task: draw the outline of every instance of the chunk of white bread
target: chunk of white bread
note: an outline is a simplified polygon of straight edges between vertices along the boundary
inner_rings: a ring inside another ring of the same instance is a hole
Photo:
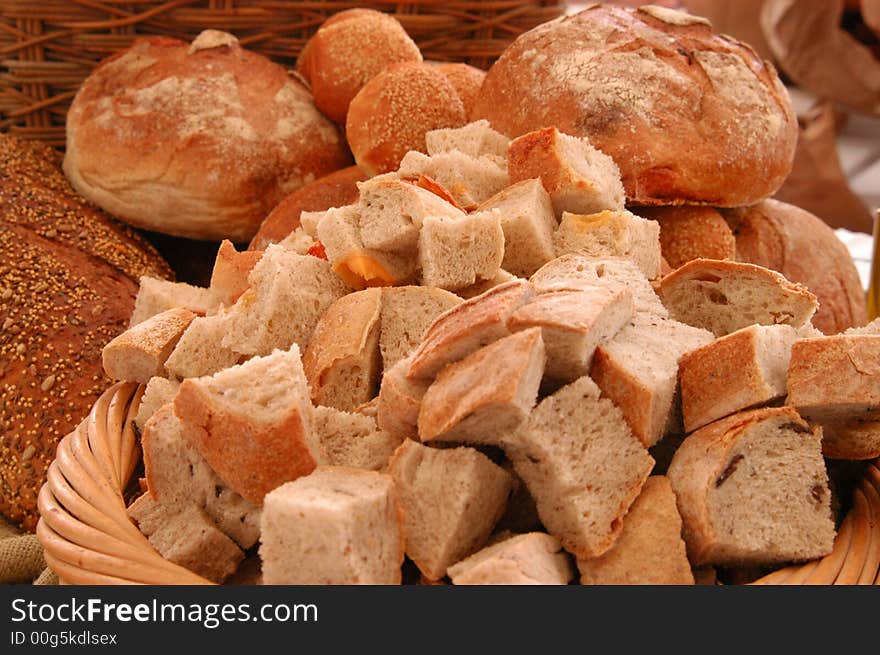
[[[471,157],[491,156],[506,159],[510,139],[491,128],[487,120],[483,119],[466,124],[458,128],[444,128],[428,131],[425,135],[427,153],[432,156],[445,152],[459,151]]]
[[[473,211],[483,202],[510,185],[510,180],[503,160],[494,155],[472,156],[458,150],[439,152],[431,156],[415,151],[410,151],[402,159],[397,174],[404,178],[416,178],[420,175],[428,176],[448,190],[458,205],[468,211]]]
[[[221,530],[246,550],[255,544],[259,536],[259,508],[228,487],[205,460],[195,447],[185,438],[180,420],[174,414],[173,405],[169,403],[161,408],[145,423],[142,440],[145,476],[150,493],[160,504],[174,507],[192,503],[205,510]]]
[[[757,409],[739,413],[703,427],[685,439],[674,456],[667,473],[676,495],[689,557],[692,565],[713,564],[736,566],[762,565],[814,559],[828,554],[832,548],[835,532],[830,505],[831,496],[821,449],[821,428],[812,429],[791,407]]]
[[[694,259],[663,278],[658,285],[658,294],[674,319],[698,327],[709,330],[719,337],[753,324],[765,325],[786,324],[798,328],[808,323],[818,307],[816,296],[803,286],[789,281],[779,273],[756,265],[724,260]]]
[[[632,433],[622,414],[611,401],[600,397],[599,388],[587,377],[582,377],[541,401],[520,429],[504,439],[504,450],[536,501],[539,516],[546,529],[561,541],[566,550],[580,558],[596,557],[606,552],[614,543],[621,529],[623,517],[639,493],[654,464],[646,449]]]
[[[868,334],[842,334],[813,338],[799,339],[792,347],[791,358],[788,370],[787,404],[793,406],[806,418],[818,422],[839,421],[856,418],[880,420],[880,335]]]
[[[395,490],[390,476],[376,472],[344,467],[319,467],[312,474],[281,485],[266,495],[261,521],[260,553],[264,584],[304,585],[363,584],[383,585],[400,584],[404,554],[400,512]]]
[[[536,327],[541,328],[547,356],[546,375],[557,380],[571,381],[588,373],[595,349],[601,343],[608,341],[630,322],[633,312],[632,292],[624,284],[610,283],[605,285],[587,286],[577,291],[553,291],[541,294],[518,308],[510,317],[507,324],[511,330],[521,330]]]
[[[300,215],[300,226],[306,235],[314,239],[318,237],[317,227],[322,218],[326,215],[328,211],[332,211],[338,208],[331,208],[321,211],[302,211]]]
[[[348,292],[349,288],[331,273],[329,262],[314,257],[298,255],[276,244],[271,244],[248,276],[249,287],[229,310],[227,333],[221,342],[223,346],[243,355],[266,355],[277,349],[287,350],[293,343],[305,349],[319,319],[330,305]]]
[[[548,533],[533,532],[512,536],[489,546],[450,567],[447,571],[454,585],[566,585],[574,578],[574,572],[569,557],[562,549],[560,541]]]
[[[223,240],[219,246],[211,276],[210,289],[219,302],[227,306],[232,305],[248,287],[248,276],[250,272],[263,255],[263,251],[249,250],[238,252],[229,240]]]
[[[538,178],[521,181],[504,189],[481,204],[477,211],[487,211],[496,209],[500,212],[501,224],[504,236],[504,253],[502,263],[503,269],[517,276],[527,277],[556,256],[553,239],[557,226],[557,222],[549,195]]]
[[[461,210],[429,191],[402,180],[368,180],[357,183],[359,198],[357,205],[357,226],[361,241],[367,249],[398,253],[407,256],[415,256],[419,241],[419,233],[427,217],[456,219],[463,218],[464,214]]]
[[[491,279],[478,281],[467,287],[456,289],[455,295],[462,299],[470,299],[482,294],[491,289],[505,283],[519,279],[515,276],[502,269],[500,269]]]
[[[497,286],[456,306],[437,317],[424,334],[423,341],[413,354],[407,374],[408,378],[433,378],[446,365],[463,358],[482,347],[510,334],[507,324],[510,314],[534,295],[531,285],[526,280],[516,280]]]
[[[312,472],[318,462],[320,449],[312,428],[312,406],[298,348],[295,344],[289,351],[276,351],[266,357],[257,357],[209,376],[184,380],[174,402],[175,413],[180,418],[186,438],[193,444],[225,483],[251,502],[261,503],[264,495],[281,484]]]
[[[743,409],[759,406],[786,394],[786,382],[792,346],[797,338],[797,329],[787,325],[760,326],[753,325],[734,332],[684,354],[679,361],[679,373],[682,413],[685,431],[690,432],[707,424]]]
[[[586,138],[580,138],[564,134],[552,126],[525,134],[511,141],[508,151],[508,170],[512,183],[527,179],[539,178],[550,195],[556,214],[560,217],[564,211],[579,214],[591,214],[605,210],[620,210],[624,209],[625,195],[619,170],[612,158],[592,146]]]
[[[621,532],[613,547],[600,557],[577,560],[582,585],[694,585],[694,577],[687,557],[685,544],[682,537],[682,522],[676,504],[676,498],[668,478],[661,476],[651,476],[647,480],[640,493],[624,518]]]
[[[305,255],[313,253],[317,243],[314,238],[308,235],[305,231],[302,226],[296,228],[286,236],[278,242],[281,246],[298,254]]]
[[[625,210],[605,210],[597,213],[583,214],[563,212],[559,225],[554,235],[555,255],[560,256],[571,253],[580,253],[592,257],[621,257],[632,260],[649,280],[657,278],[661,275],[660,256],[659,226],[657,222],[639,217]]]
[[[102,359],[104,371],[112,379],[146,384],[152,377],[166,375],[166,361],[187,328],[197,315],[185,308],[173,308],[155,315],[131,327],[107,343],[102,350]]]
[[[423,442],[435,441],[498,445],[527,418],[536,401],[546,362],[545,350],[540,328],[530,328],[503,338],[444,368],[429,387],[422,400],[418,420],[418,433]]]
[[[383,368],[387,370],[409,355],[420,344],[427,329],[440,314],[462,303],[462,299],[453,293],[438,288],[418,286],[402,286],[382,288],[380,348]]]
[[[149,380],[140,399],[140,403],[134,421],[136,428],[143,434],[146,423],[159,409],[168,403],[172,402],[178,391],[180,384],[177,380],[156,376]]]
[[[381,429],[400,438],[416,439],[418,434],[418,418],[422,400],[431,380],[417,378],[411,379],[407,378],[406,373],[410,366],[411,358],[407,357],[384,372],[378,397],[377,422]]]
[[[399,495],[402,509],[406,553],[428,580],[439,580],[446,575],[447,568],[476,551],[484,545],[504,510],[511,487],[510,475],[478,451],[465,447],[446,449],[430,448],[407,439],[394,454],[389,464],[389,472]]]
[[[168,372],[180,379],[210,375],[238,363],[242,356],[231,347],[224,345],[224,340],[228,332],[231,319],[228,313],[222,312],[211,316],[196,317],[188,327],[167,360],[165,365]]]
[[[346,412],[327,407],[316,406],[313,413],[314,427],[321,453],[321,461],[332,466],[344,466],[378,471],[384,468],[397,447],[402,443],[404,437],[399,437],[378,428],[375,418],[358,413]]]
[[[134,326],[153,316],[173,308],[184,308],[201,315],[211,314],[217,308],[219,301],[210,289],[194,286],[184,283],[177,283],[148,276],[141,276],[139,283],[139,287],[129,325]]]
[[[220,530],[202,509],[191,503],[176,506],[160,505],[147,493],[137,498],[127,509],[128,514],[151,544],[162,557],[216,583],[221,583],[236,570],[244,555],[240,548]]]
[[[419,235],[418,257],[422,285],[452,290],[468,287],[481,280],[490,280],[499,272],[504,255],[505,239],[501,224],[501,212],[494,209],[470,214],[457,218],[438,216],[426,217]]]
[[[635,315],[630,323],[608,341],[597,346],[591,366],[590,375],[602,391],[603,396],[610,399],[621,410],[634,434],[648,447],[658,442],[665,434],[678,428],[677,378],[680,358],[686,353],[713,341],[713,334],[646,311]]]

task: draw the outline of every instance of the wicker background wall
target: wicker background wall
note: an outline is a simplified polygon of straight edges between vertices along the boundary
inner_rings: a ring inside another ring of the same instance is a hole
[[[119,0],[0,0],[0,130],[63,146],[65,112],[81,81],[100,59],[129,45],[136,36],[161,34],[189,40],[202,29],[211,28],[234,32],[245,46],[290,66],[308,38],[330,14],[354,7],[368,7],[394,13],[421,48],[427,59],[465,61],[486,68],[517,35],[564,12],[566,2],[549,0],[516,1],[506,0],[473,0],[466,2],[444,0],[351,2],[335,0],[291,1],[287,0],[157,0],[138,2]]]

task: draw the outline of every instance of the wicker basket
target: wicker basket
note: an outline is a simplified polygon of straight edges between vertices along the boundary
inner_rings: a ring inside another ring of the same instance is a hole
[[[132,425],[142,390],[132,384],[117,384],[106,392],[94,406],[90,415],[76,430],[61,441],[56,459],[49,468],[48,478],[39,495],[40,520],[36,533],[44,548],[47,562],[65,583],[77,584],[211,584],[206,580],[163,559],[126,516],[123,492],[135,468],[140,452]],[[880,584],[880,470],[876,461],[866,468],[866,475],[854,493],[853,507],[841,525],[832,553],[819,560],[778,570],[758,580],[755,584],[791,585],[810,584]]]
[[[144,35],[165,35],[190,40],[205,27],[234,32],[245,46],[270,57],[283,64],[292,65],[303,44],[329,15],[353,7],[369,7],[393,13],[421,48],[426,59],[464,61],[486,68],[517,35],[564,13],[566,3],[558,0],[481,0],[461,1],[437,0],[352,2],[341,0],[288,1],[272,0],[151,0],[132,3],[124,0],[0,0],[0,53],[3,69],[0,73],[0,130],[63,146],[65,113],[78,87],[98,61]]]

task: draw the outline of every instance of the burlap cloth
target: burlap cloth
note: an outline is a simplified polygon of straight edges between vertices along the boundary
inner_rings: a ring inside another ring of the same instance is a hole
[[[43,550],[35,534],[24,533],[4,519],[0,518],[0,584],[23,584],[51,585],[58,584],[58,577],[52,570],[47,567],[43,555]]]

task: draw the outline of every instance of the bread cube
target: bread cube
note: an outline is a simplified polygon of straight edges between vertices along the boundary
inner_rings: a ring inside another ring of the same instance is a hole
[[[375,418],[358,413],[345,412],[328,407],[319,406],[314,409],[314,427],[318,440],[321,453],[321,461],[331,466],[342,466],[379,471],[385,468],[391,456],[404,438],[379,429]]]
[[[546,533],[532,532],[510,537],[485,548],[449,568],[449,576],[455,585],[566,585],[575,575],[568,555],[564,552],[558,539]]]
[[[141,397],[137,413],[134,420],[135,425],[142,435],[147,421],[163,406],[173,401],[174,397],[179,389],[180,383],[176,380],[156,376],[149,380]]]
[[[423,285],[453,290],[469,286],[480,280],[490,280],[500,269],[504,253],[504,235],[501,225],[501,214],[496,209],[454,218],[432,216],[426,217],[420,233],[418,257]]]
[[[219,247],[212,273],[210,284],[210,289],[218,300],[223,304],[228,306],[233,304],[237,299],[248,287],[248,276],[250,272],[263,255],[263,251],[255,251],[247,250],[239,253],[229,240],[223,240]]]
[[[402,178],[416,178],[421,175],[429,177],[447,189],[458,205],[468,211],[473,211],[483,202],[510,185],[510,181],[504,162],[497,157],[489,155],[474,157],[457,150],[436,153],[430,156],[414,151],[407,153],[401,161],[398,172]]]
[[[425,136],[428,154],[432,156],[445,152],[458,151],[472,157],[490,156],[506,159],[510,139],[496,131],[492,129],[488,121],[483,119],[468,124],[458,128],[445,128],[428,131]]]
[[[241,355],[222,343],[228,333],[231,320],[228,314],[224,313],[206,317],[198,317],[190,324],[166,362],[166,368],[169,373],[181,379],[210,375],[238,363]]]
[[[132,315],[129,324],[132,327],[156,315],[173,308],[184,308],[201,315],[209,314],[216,310],[220,302],[210,289],[197,287],[184,283],[177,283],[148,276],[142,276]]]
[[[377,423],[381,429],[402,439],[416,439],[418,434],[418,418],[422,400],[430,382],[426,380],[406,378],[406,372],[410,365],[411,358],[406,358],[385,371],[383,375],[378,399],[377,414]]]

